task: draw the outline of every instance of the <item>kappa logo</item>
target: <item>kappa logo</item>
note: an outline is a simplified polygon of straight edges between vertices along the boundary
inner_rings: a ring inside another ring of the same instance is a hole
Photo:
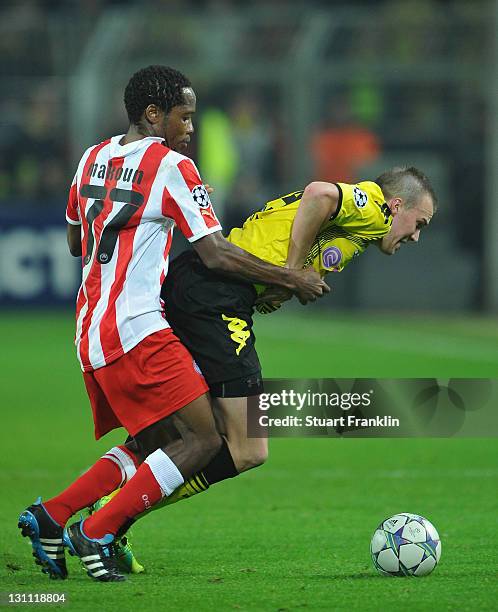
[[[228,322],[228,329],[231,333],[230,337],[238,346],[236,349],[236,354],[239,355],[240,351],[245,347],[250,336],[250,331],[246,329],[247,327],[247,322],[243,320],[236,317],[228,317],[222,314],[222,319]]]
[[[201,184],[196,186],[192,189],[192,196],[195,202],[199,207],[200,209],[204,209],[208,208],[211,204],[210,200],[209,195],[204,185]]]
[[[355,203],[356,206],[360,209],[364,208],[366,205],[368,201],[368,196],[366,192],[362,190],[355,186],[354,188],[353,186],[353,195]]]

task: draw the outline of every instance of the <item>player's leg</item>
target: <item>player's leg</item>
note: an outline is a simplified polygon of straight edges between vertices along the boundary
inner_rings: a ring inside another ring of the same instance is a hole
[[[172,332],[156,333],[142,341],[140,350],[131,350],[125,364],[110,376],[103,368],[100,383],[117,417],[135,440],[141,457],[145,459],[132,479],[127,482],[110,502],[83,522],[70,526],[65,537],[66,544],[83,560],[89,559],[92,566],[87,568],[91,576],[100,580],[113,580],[123,578],[108,568],[102,547],[112,542],[117,531],[126,522],[172,492],[216,454],[221,442],[215,423],[207,393],[207,385],[189,353]],[[182,424],[182,431],[172,440],[171,435],[173,418]],[[92,555],[98,555],[99,559],[92,563]]]
[[[140,457],[130,452],[126,445],[121,445],[112,448],[108,451],[92,466],[66,489],[58,495],[43,503],[45,510],[56,523],[62,526],[66,524],[70,517],[83,508],[91,506],[95,501],[121,487],[135,474],[137,468],[142,461]]]
[[[256,438],[248,437],[248,397],[219,397],[214,400],[216,413],[220,415],[231,456],[236,469],[238,473],[242,473],[248,470],[262,465],[268,459],[268,442],[267,438]]]
[[[219,452],[203,470],[190,478],[171,496],[163,501],[163,505],[169,505],[177,501],[191,497],[205,490],[210,486],[227,479],[232,478],[248,470],[262,465],[268,458],[268,443],[267,438],[250,438],[247,434],[247,413],[248,397],[219,397],[212,400],[218,429],[223,436],[223,444]]]
[[[173,493],[184,481],[210,461],[217,452],[221,444],[221,440],[217,431],[208,398],[205,394],[175,413],[175,418],[181,420],[185,428],[181,437],[165,446],[156,449],[156,444],[160,442],[164,424],[171,417],[167,417],[164,421],[149,427],[135,435],[135,439],[146,458],[133,477],[108,504],[85,521],[84,532],[88,537],[99,539],[110,533],[114,536],[124,523]]]
[[[164,498],[156,505],[124,523],[117,533],[118,539],[117,552],[123,557],[127,557],[127,563],[122,565],[125,572],[136,573],[133,568],[142,567],[135,558],[133,553],[129,548],[128,538],[124,535],[132,525],[134,521],[151,512],[206,491],[210,486],[227,479],[232,478],[247,470],[261,465],[266,461],[268,453],[268,444],[266,438],[249,438],[247,434],[247,405],[249,401],[247,397],[220,397],[212,399],[213,411],[215,415],[217,428],[222,435],[222,445],[217,453],[204,469],[185,479],[184,483],[169,496]],[[242,383],[230,383],[216,386],[214,390],[220,394],[222,387],[225,393],[254,392],[255,383],[259,378],[259,374],[249,379],[252,384],[248,387]],[[135,441],[131,440],[126,443],[134,449]],[[176,423],[178,430],[183,431],[182,423]],[[126,538],[125,543],[121,543],[122,537]],[[107,504],[106,499],[102,505]],[[175,415],[171,416],[175,421]]]
[[[260,466],[268,459],[268,443],[267,438],[254,438],[248,437],[247,424],[248,397],[213,397],[212,403],[218,430],[222,434],[223,442],[221,448],[204,469],[189,478],[173,493],[151,510],[155,510],[193,496],[203,492],[213,485],[224,480],[234,477],[250,469]],[[236,392],[254,393],[254,384],[247,386],[245,380],[226,383],[212,386],[214,391],[220,393],[222,386],[225,393]],[[254,381],[260,380],[259,373],[248,380]]]
[[[215,410],[226,431],[226,441],[212,462],[182,486],[166,503],[193,495],[204,490],[210,485],[261,464],[266,459],[267,449],[265,440],[247,438],[247,397],[262,393],[261,368],[255,346],[252,315],[256,291],[252,285],[223,277],[207,270],[195,253],[186,252],[174,261],[168,274],[171,281],[163,285],[162,296],[166,305],[167,317],[176,333],[195,358],[210,387],[211,396],[215,398]]]
[[[122,485],[133,476],[141,460],[130,446],[121,445],[110,449],[89,469],[60,494],[42,503],[40,497],[20,515],[18,525],[23,536],[30,538],[36,563],[41,566],[43,572],[49,574],[51,578],[62,579],[67,578],[67,572],[63,542],[63,528],[70,517],[78,511],[94,503],[101,497],[110,493]],[[96,436],[98,437],[117,424],[119,424],[102,390],[95,379],[94,373],[85,373],[84,378],[94,415]]]
[[[196,471],[214,456],[220,447],[221,440],[217,431],[208,396],[204,394],[176,412],[176,418],[180,419],[188,432],[164,447],[156,449],[148,455],[131,480],[127,482],[107,504],[87,519],[74,524],[65,531],[64,540],[71,553],[79,556],[90,577],[104,581],[115,581],[123,579],[108,554],[109,548],[113,543],[117,532],[124,525],[171,493]],[[134,436],[144,456],[161,437],[162,423],[158,423],[156,427],[152,425],[145,431],[139,432]]]
[[[198,398],[205,395],[207,388],[205,381],[196,368],[190,355],[169,329],[149,336],[133,349],[111,364],[91,373],[89,385],[86,372],[85,377],[94,415],[95,429],[97,439],[121,423],[133,435]],[[41,503],[34,504],[21,514],[19,524],[23,534],[30,537],[35,558],[52,577],[65,577],[66,573],[62,543],[62,525],[70,514],[89,505],[124,482],[123,472],[127,479],[132,471],[130,464],[127,476],[123,465],[118,466],[113,459],[121,459],[124,464],[127,458],[136,466],[145,456],[139,456],[129,448],[120,447],[102,459],[62,494],[48,503],[49,508],[59,517],[60,523],[53,519]],[[170,442],[167,429],[161,430],[161,445]],[[205,399],[207,413],[212,417],[208,403]]]
[[[120,486],[136,472],[136,458],[129,454],[124,446],[119,446],[111,449],[105,454],[86,472],[59,495],[43,503],[40,497],[20,515],[18,524],[23,536],[30,537],[36,563],[42,566],[44,572],[49,574],[53,578],[63,578],[67,577],[67,571],[63,547],[63,528],[69,518],[77,511],[94,503],[101,497],[110,493]]]

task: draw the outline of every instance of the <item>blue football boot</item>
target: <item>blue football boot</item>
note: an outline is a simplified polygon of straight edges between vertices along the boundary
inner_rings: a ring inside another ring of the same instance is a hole
[[[31,541],[35,563],[41,566],[42,572],[48,574],[51,579],[65,579],[68,575],[64,553],[63,534],[63,528],[52,519],[41,502],[41,498],[38,498],[35,503],[28,507],[19,517],[18,526],[21,530],[23,537],[29,537]]]

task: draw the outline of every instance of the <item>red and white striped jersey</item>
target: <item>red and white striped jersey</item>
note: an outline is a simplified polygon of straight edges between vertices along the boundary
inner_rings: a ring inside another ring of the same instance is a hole
[[[221,229],[202,181],[194,164],[190,159],[167,148],[161,138],[149,137],[121,146],[121,136],[116,136],[86,150],[81,160],[71,187],[66,212],[68,224],[81,224],[82,256],[82,283],[77,296],[75,344],[82,369],[88,371],[105,366],[130,350],[148,335],[170,326],[164,317],[160,302],[160,289],[168,268],[168,258],[174,226],[178,226],[186,238],[192,242]]]

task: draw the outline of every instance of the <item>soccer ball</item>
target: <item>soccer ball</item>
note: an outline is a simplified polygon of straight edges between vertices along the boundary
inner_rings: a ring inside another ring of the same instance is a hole
[[[408,513],[399,513],[385,520],[378,526],[372,538],[370,547],[373,563],[377,570],[384,575],[397,576],[425,576],[431,573],[441,558],[441,543],[438,533],[430,521],[419,515]]]

